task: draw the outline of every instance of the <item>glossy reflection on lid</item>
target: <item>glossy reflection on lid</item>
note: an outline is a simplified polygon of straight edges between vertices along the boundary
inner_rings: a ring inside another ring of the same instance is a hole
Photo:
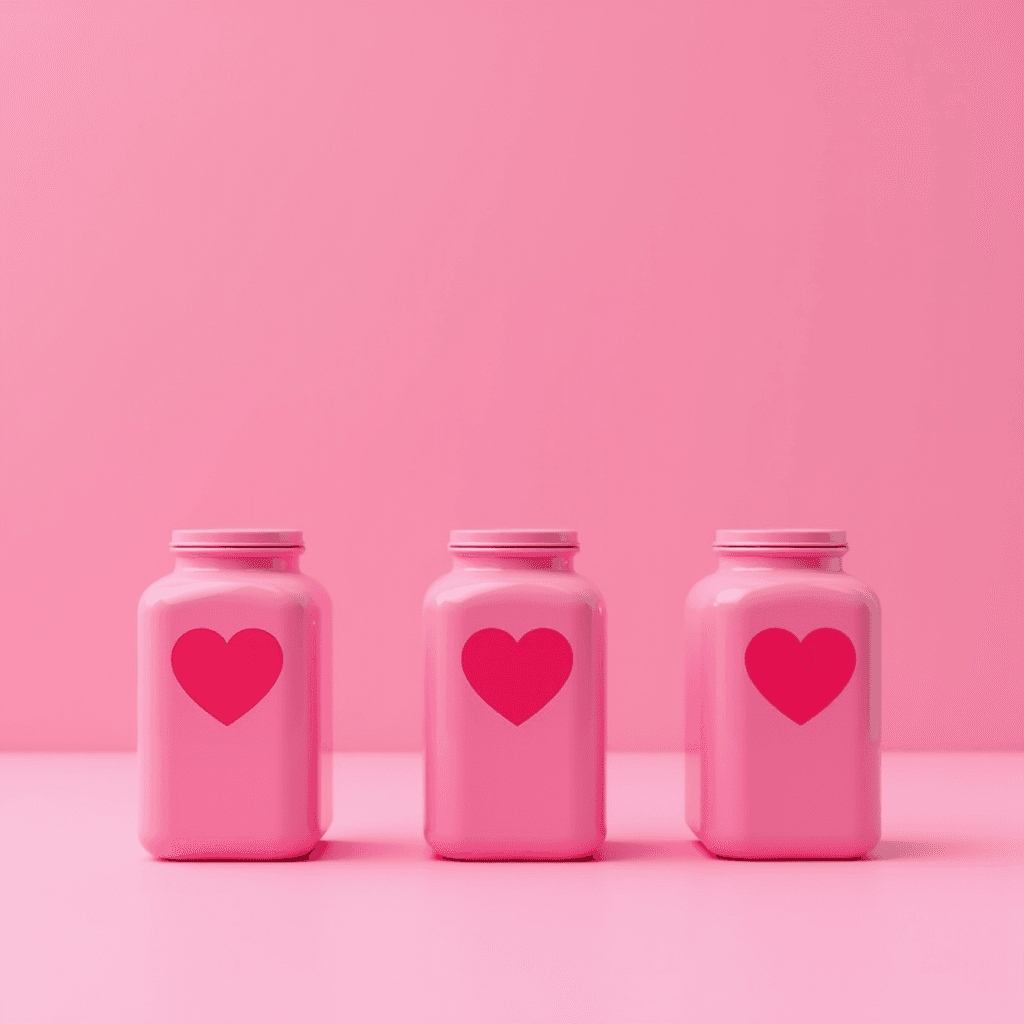
[[[222,529],[178,529],[172,531],[171,548],[210,548],[231,547],[274,548],[303,548],[303,535],[301,530],[291,529],[256,528],[224,528]]]
[[[720,529],[716,531],[715,547],[731,548],[758,547],[811,547],[815,548],[838,547],[846,547],[846,530],[798,528],[790,529],[747,530],[739,529]]]
[[[562,529],[530,529],[519,529],[451,530],[449,548],[578,548],[577,531]]]

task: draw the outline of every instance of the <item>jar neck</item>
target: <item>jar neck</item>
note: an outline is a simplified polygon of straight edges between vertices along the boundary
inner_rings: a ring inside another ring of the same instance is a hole
[[[453,562],[455,568],[474,570],[503,570],[523,571],[530,570],[571,573],[574,571],[573,564],[577,549],[562,549],[522,548],[518,549],[500,549],[452,550]]]
[[[239,548],[241,549],[174,550],[175,570],[194,571],[227,570],[235,572],[246,571],[273,572],[297,572],[302,549]]]
[[[723,569],[770,569],[792,571],[813,571],[842,573],[842,558],[847,548],[825,549],[730,549],[716,548],[719,559],[719,567]]]

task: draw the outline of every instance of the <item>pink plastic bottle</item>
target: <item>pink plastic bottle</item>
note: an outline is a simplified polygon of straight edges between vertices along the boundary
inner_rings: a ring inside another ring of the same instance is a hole
[[[139,754],[142,785],[140,839],[154,856],[172,859],[274,859],[304,856],[319,841],[331,821],[331,605],[325,589],[297,568],[304,547],[300,530],[174,530],[171,547],[177,561],[173,572],[149,586],[139,601]]]
[[[864,855],[876,845],[880,832],[879,718],[879,602],[873,591],[841,569],[847,546],[844,530],[718,530],[719,570],[696,584],[688,596],[685,617],[686,733],[686,804],[688,825],[711,853],[731,858],[849,858]]]
[[[592,855],[604,840],[605,612],[601,593],[572,569],[578,546],[575,530],[456,530],[451,533],[452,570],[429,588],[424,603],[426,659],[426,840],[439,856],[460,859],[570,859]]]

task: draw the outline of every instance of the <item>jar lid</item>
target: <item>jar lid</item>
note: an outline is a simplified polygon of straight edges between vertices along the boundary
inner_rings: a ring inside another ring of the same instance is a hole
[[[789,529],[755,530],[720,529],[716,531],[715,547],[728,548],[843,548],[847,546],[846,530],[814,529]]]
[[[302,530],[287,529],[231,528],[229,529],[177,529],[172,531],[171,548],[303,548]]]
[[[451,530],[449,548],[554,548],[579,549],[577,531],[561,529],[489,529],[485,530]]]

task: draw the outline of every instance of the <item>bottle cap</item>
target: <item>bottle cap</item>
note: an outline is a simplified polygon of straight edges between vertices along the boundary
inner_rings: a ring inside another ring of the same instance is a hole
[[[302,531],[293,529],[230,528],[228,529],[177,529],[172,531],[171,549],[221,548],[304,548]]]
[[[485,530],[451,530],[449,549],[499,548],[548,548],[579,549],[577,531],[562,529],[489,529]]]
[[[720,529],[716,531],[715,548],[846,548],[846,530],[816,529],[782,529],[760,530]]]

